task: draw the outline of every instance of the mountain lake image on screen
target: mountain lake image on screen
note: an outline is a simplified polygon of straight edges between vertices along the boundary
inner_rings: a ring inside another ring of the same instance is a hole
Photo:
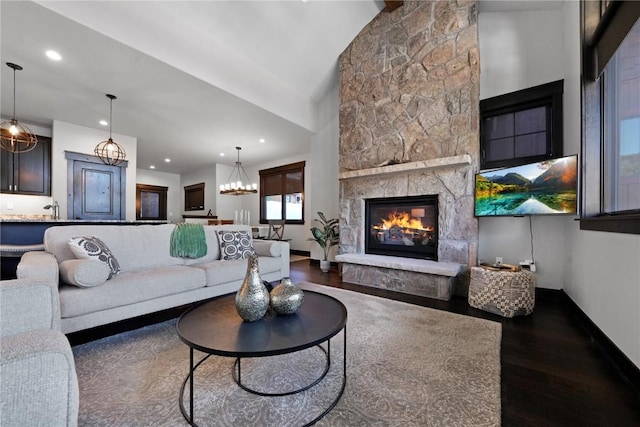
[[[478,173],[475,177],[475,216],[504,216],[577,214],[577,154],[523,165]]]

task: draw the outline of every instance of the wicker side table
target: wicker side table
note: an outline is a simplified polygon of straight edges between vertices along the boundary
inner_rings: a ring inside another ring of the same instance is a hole
[[[511,317],[531,314],[535,304],[535,278],[534,274],[526,270],[514,272],[508,271],[493,271],[478,267],[471,267],[471,273],[469,291],[469,304],[473,307],[506,317]]]

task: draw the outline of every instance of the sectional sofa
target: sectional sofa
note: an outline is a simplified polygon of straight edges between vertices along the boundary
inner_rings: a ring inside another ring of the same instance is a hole
[[[58,285],[61,321],[60,326],[62,333],[75,332],[237,291],[245,276],[247,260],[239,257],[248,244],[259,255],[259,270],[263,280],[276,281],[289,275],[289,243],[281,241],[252,240],[250,226],[237,225],[203,226],[206,242],[206,254],[197,258],[171,255],[174,224],[154,225],[68,225],[48,228],[44,236],[45,251],[25,253],[17,269],[18,278],[40,278]],[[70,241],[76,241],[96,237],[109,251],[108,257],[79,257]],[[114,274],[114,261],[119,271]]]

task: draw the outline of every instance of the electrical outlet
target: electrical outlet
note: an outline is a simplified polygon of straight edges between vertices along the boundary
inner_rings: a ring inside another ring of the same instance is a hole
[[[10,202],[8,203],[7,204],[7,210],[14,210],[14,203]]]
[[[501,257],[496,257],[496,264],[502,264],[503,262],[503,258]]]
[[[536,264],[532,262],[529,266],[531,272],[536,272]]]

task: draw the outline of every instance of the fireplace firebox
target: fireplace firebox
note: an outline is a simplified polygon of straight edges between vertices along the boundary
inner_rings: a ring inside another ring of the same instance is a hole
[[[369,254],[376,254],[433,260],[437,261],[438,245],[438,195],[423,195],[419,196],[399,197],[365,199],[365,252]]]

